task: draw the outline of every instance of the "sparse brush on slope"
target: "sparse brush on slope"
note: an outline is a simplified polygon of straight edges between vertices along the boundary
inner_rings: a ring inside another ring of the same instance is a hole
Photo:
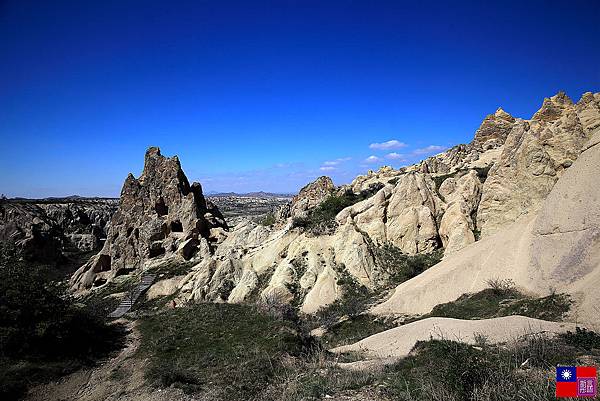
[[[106,324],[87,309],[76,304],[72,298],[65,292],[65,288],[51,281],[43,269],[35,269],[21,261],[2,258],[0,267],[0,399],[14,399],[22,395],[28,384],[53,379],[90,363],[121,347],[122,331],[120,326]]]
[[[560,321],[569,310],[571,305],[570,297],[565,294],[553,294],[540,298],[534,298],[523,295],[514,288],[489,288],[474,294],[464,294],[455,301],[438,305],[429,313],[421,317],[446,317],[462,319],[483,319],[513,315],[519,315],[551,321]]]
[[[332,234],[335,230],[337,226],[335,219],[336,215],[345,208],[353,205],[374,195],[381,187],[375,186],[358,194],[351,191],[347,191],[341,195],[332,195],[327,198],[316,207],[310,210],[306,217],[297,217],[293,219],[293,227],[301,228],[314,235],[323,235]]]
[[[170,310],[142,319],[139,326],[142,337],[142,344],[139,350],[141,356],[150,360],[147,376],[150,383],[163,387],[176,386],[188,392],[213,391],[220,393],[222,399],[233,400],[261,399],[261,394],[282,367],[283,360],[287,355],[298,356],[310,352],[313,344],[309,338],[302,335],[292,322],[276,318],[260,312],[256,307],[249,305],[220,304],[204,303],[174,310]]]

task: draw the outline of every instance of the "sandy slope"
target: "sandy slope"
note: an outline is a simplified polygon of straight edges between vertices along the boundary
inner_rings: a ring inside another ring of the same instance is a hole
[[[563,175],[556,184],[537,215],[525,216],[510,226],[447,257],[440,263],[418,276],[398,286],[390,299],[374,308],[371,312],[379,314],[426,313],[438,304],[455,300],[464,293],[479,291],[487,286],[486,281],[491,278],[511,278],[523,291],[545,296],[553,289],[571,294],[576,301],[571,320],[582,322],[595,328],[600,322],[600,200],[600,133],[596,133],[577,160]]]
[[[366,358],[388,358],[391,362],[395,358],[407,356],[417,342],[433,339],[443,339],[459,341],[475,345],[475,335],[485,335],[490,343],[500,343],[513,341],[523,336],[539,333],[559,333],[574,329],[576,324],[551,322],[520,316],[508,316],[498,318],[479,320],[465,320],[446,318],[429,318],[398,327],[373,335],[353,344],[334,348],[332,352],[344,352],[355,351],[362,352]]]

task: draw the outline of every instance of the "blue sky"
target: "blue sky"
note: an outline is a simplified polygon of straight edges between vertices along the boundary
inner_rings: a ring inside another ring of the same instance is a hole
[[[4,149],[0,161],[0,191],[10,196],[44,197],[75,194],[117,196],[127,172],[141,173],[145,148],[159,145],[165,155],[178,154],[189,179],[200,181],[206,191],[255,191],[293,192],[317,176],[327,173],[339,184],[350,181],[355,175],[384,164],[400,167],[453,145],[470,141],[481,120],[501,106],[516,117],[530,118],[545,98],[563,89],[576,101],[584,91],[600,91],[600,1],[459,2],[341,1],[40,1],[0,1],[0,138]]]

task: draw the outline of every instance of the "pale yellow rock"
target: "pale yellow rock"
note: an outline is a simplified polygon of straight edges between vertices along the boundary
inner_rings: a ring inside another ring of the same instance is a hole
[[[575,106],[563,92],[545,100],[541,108],[530,121],[517,120],[504,144],[502,154],[490,171],[483,189],[483,193],[477,216],[477,221],[483,237],[490,235],[524,215],[537,212],[542,202],[550,192],[556,181],[578,156],[582,147],[592,134],[596,123],[600,120],[600,109],[595,96],[589,95]]]
[[[480,291],[487,286],[486,280],[492,278],[511,279],[524,291],[542,296],[554,291],[570,293],[577,302],[571,317],[589,325],[598,322],[600,294],[597,290],[600,285],[600,188],[597,181],[600,174],[600,131],[583,148],[582,154],[558,181],[536,215],[528,214],[511,225],[447,257],[443,261],[416,277],[398,286],[391,298],[373,309],[375,314],[427,313],[437,304],[455,300],[464,293]]]
[[[455,252],[476,241],[473,232],[475,225],[471,216],[476,211],[480,200],[482,184],[474,170],[470,170],[469,172],[457,178],[448,178],[442,184],[439,191],[446,202],[446,209],[441,220],[439,228],[439,234],[445,249],[445,256]]]
[[[170,278],[161,280],[156,282],[147,290],[146,295],[147,299],[150,300],[160,297],[165,296],[169,296],[177,292],[180,287],[181,283],[185,276],[178,276]]]

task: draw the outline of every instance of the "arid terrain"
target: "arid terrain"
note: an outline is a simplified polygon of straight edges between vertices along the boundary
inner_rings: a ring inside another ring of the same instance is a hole
[[[291,197],[268,194],[204,196],[201,183],[189,183],[178,156],[166,157],[157,146],[147,149],[141,176],[128,175],[118,199],[2,200],[0,234],[3,245],[3,303],[7,306],[2,341],[14,348],[2,356],[2,399],[61,400],[553,400],[555,365],[600,363],[600,201],[600,93],[587,93],[575,102],[562,92],[545,99],[531,119],[514,118],[500,107],[483,120],[470,141],[401,169],[383,167],[337,187],[328,176],[319,177]],[[50,288],[46,276],[38,276],[35,266],[57,262],[73,253],[88,256],[57,289]],[[38,315],[19,316],[23,300]],[[23,298],[25,291],[38,295]]]

